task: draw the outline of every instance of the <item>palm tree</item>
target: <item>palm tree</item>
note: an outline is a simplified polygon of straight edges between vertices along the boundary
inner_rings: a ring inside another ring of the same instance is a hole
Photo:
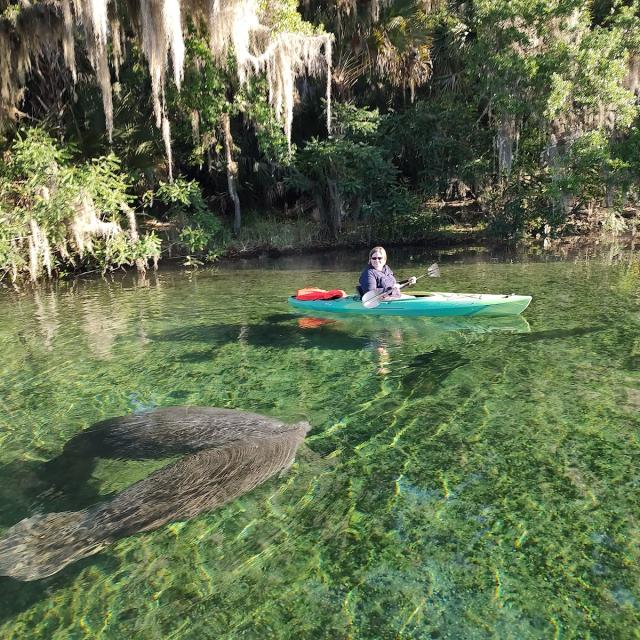
[[[381,2],[377,0],[367,3],[346,2],[338,0],[334,2],[307,2],[305,9],[307,19],[325,25],[336,37],[333,77],[334,94],[342,101],[350,100],[357,95],[365,101],[375,100],[392,104],[399,98],[404,101],[408,93],[413,100],[417,88],[425,85],[431,75],[431,54],[432,38],[427,16],[435,3],[416,0],[399,0],[395,2]]]

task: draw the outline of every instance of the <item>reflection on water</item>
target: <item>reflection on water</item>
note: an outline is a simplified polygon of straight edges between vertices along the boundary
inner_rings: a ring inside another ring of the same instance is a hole
[[[467,317],[417,318],[363,316],[359,317],[349,317],[327,314],[327,317],[317,318],[312,315],[301,317],[298,321],[303,321],[305,328],[313,328],[333,324],[335,328],[351,333],[360,333],[368,335],[390,335],[399,336],[406,334],[434,336],[454,332],[482,334],[497,332],[526,333],[530,331],[529,322],[522,316],[484,317],[471,318]]]
[[[23,580],[34,580],[49,576],[81,558],[96,553],[119,538],[143,531],[150,531],[174,520],[185,520],[223,504],[247,492],[292,464],[297,449],[309,428],[308,423],[289,425],[256,414],[212,408],[188,407],[173,407],[101,422],[86,430],[67,443],[61,456],[47,465],[46,473],[57,490],[77,491],[90,477],[96,458],[146,459],[188,454],[125,490],[108,502],[78,511],[54,512],[32,516],[11,527],[0,541],[0,574]]]

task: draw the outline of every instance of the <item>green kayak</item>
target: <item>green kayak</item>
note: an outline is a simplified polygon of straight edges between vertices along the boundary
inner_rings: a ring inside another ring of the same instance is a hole
[[[289,303],[299,311],[321,314],[396,316],[417,317],[462,316],[502,316],[517,315],[523,312],[532,300],[531,296],[518,295],[474,294],[435,292],[427,292],[394,300],[384,301],[372,308],[364,307],[358,296],[350,296],[333,300],[318,300],[308,301],[298,300],[293,296],[289,297]]]

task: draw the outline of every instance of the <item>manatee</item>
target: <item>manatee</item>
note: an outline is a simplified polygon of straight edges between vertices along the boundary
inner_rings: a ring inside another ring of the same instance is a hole
[[[8,530],[0,540],[0,574],[27,581],[48,577],[81,558],[95,554],[118,539],[140,532],[154,530],[172,521],[188,519],[229,502],[291,466],[297,450],[310,427],[307,422],[288,424],[258,414],[206,407],[172,407],[110,420],[96,424],[72,439],[58,459],[52,462],[53,468],[72,466],[75,457],[83,466],[91,456],[142,459],[188,454],[129,487],[110,500],[81,510],[38,514],[20,521]]]

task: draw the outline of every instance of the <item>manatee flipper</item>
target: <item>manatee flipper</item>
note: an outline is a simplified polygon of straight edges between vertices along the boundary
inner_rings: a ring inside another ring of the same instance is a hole
[[[95,554],[116,540],[140,532],[153,530],[169,522],[191,518],[202,512],[222,505],[247,492],[292,464],[297,450],[309,428],[308,422],[293,425],[265,425],[261,434],[252,428],[243,439],[240,428],[232,438],[228,432],[221,439],[225,446],[192,453],[157,471],[126,489],[109,501],[76,512],[62,512],[37,515],[21,521],[8,530],[0,541],[0,574],[27,581],[48,577],[81,558]]]

